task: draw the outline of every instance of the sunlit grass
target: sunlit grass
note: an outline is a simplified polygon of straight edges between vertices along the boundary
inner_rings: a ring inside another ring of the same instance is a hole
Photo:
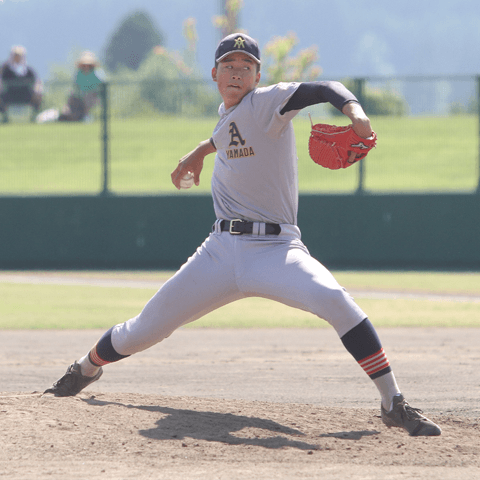
[[[161,284],[171,276],[172,272],[2,272],[3,279],[0,283],[0,329],[73,329],[106,328],[136,316]],[[474,299],[470,302],[457,302],[449,300],[435,301],[424,299],[375,299],[360,295],[355,299],[377,327],[480,327],[480,303]],[[416,272],[334,272],[339,282],[355,295],[355,291],[369,290],[394,292],[398,291],[459,294],[480,296],[480,273]],[[327,323],[311,314],[266,299],[248,298],[221,308],[184,328],[313,328],[328,327]],[[150,288],[127,288],[99,286],[23,283],[16,283],[5,278],[6,274],[12,277],[18,273],[43,278],[79,278],[85,281],[89,278],[146,281],[156,282]]]
[[[478,130],[476,116],[454,116],[450,117],[372,117],[372,125],[378,136],[377,148],[371,151],[364,163],[366,189],[373,192],[429,192],[474,191],[478,180]],[[80,123],[64,124],[7,124],[0,127],[0,194],[95,194],[103,189],[102,157],[103,153],[101,122],[87,124]],[[201,141],[210,137],[218,118],[194,119],[164,116],[160,117],[128,119],[111,119],[109,126],[109,170],[108,185],[113,192],[122,194],[167,194],[177,192],[171,183],[170,175],[180,159]],[[308,140],[311,126],[309,118],[299,117],[294,119],[299,165],[299,186],[301,192],[343,193],[356,191],[360,165],[341,170],[331,171],[315,165],[308,155]],[[214,158],[212,154],[206,159],[200,187],[195,188],[196,192],[209,192]],[[314,122],[348,124],[347,117],[315,118]]]

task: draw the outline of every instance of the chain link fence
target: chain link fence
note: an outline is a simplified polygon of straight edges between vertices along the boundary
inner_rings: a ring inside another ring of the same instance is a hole
[[[153,195],[177,193],[170,181],[170,174],[182,156],[211,134],[218,119],[217,110],[221,100],[212,81],[185,81],[160,79],[154,82],[148,81],[112,82],[105,84],[97,104],[82,122],[33,122],[28,107],[9,108],[9,123],[0,125],[0,195]],[[314,165],[308,156],[307,143],[311,124],[309,114],[314,123],[348,124],[348,119],[327,104],[317,105],[302,111],[294,121],[298,150],[300,191],[306,193],[443,193],[448,192],[479,193],[479,76],[413,77],[372,77],[341,80],[357,95],[370,118],[379,139],[377,148],[363,161],[346,170],[331,172]],[[71,91],[71,84],[67,82],[52,82],[45,85],[42,110],[62,112]],[[201,186],[195,191],[209,193],[209,176],[214,165],[206,161]]]

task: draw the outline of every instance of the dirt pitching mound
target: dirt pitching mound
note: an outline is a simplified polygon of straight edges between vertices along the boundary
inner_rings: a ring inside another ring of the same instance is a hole
[[[68,365],[85,353],[104,331],[3,331],[0,337],[0,446],[0,479],[31,480],[152,479],[251,480],[264,479],[382,479],[480,479],[479,419],[480,415],[480,372],[478,368],[480,329],[380,329],[380,334],[402,390],[408,401],[441,426],[443,433],[438,437],[411,437],[401,429],[387,429],[379,417],[380,400],[377,389],[343,347],[335,332],[327,329],[218,330],[181,329],[159,345],[106,367],[103,377],[74,398],[57,398],[40,393],[64,374]]]
[[[344,478],[392,479],[401,478],[478,478],[480,463],[478,442],[480,427],[475,421],[459,417],[432,418],[442,424],[443,435],[435,438],[411,437],[400,429],[389,429],[382,424],[377,410],[350,408],[323,407],[299,404],[276,404],[265,402],[131,394],[91,394],[87,392],[72,398],[56,398],[50,395],[13,393],[0,395],[0,436],[4,439],[0,455],[0,473],[2,478],[49,479],[165,479],[180,478],[185,479]]]

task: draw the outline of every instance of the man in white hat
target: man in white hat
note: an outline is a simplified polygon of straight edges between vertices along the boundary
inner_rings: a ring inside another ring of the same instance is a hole
[[[22,46],[18,45],[12,47],[9,60],[1,66],[0,83],[0,113],[2,113],[4,123],[8,122],[8,106],[11,104],[27,104],[33,107],[32,119],[33,121],[41,106],[43,90],[43,85],[32,68],[27,65],[26,58],[26,49]]]

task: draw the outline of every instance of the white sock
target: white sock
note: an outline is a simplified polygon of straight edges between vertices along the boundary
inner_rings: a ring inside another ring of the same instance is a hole
[[[100,368],[100,367],[91,363],[89,359],[89,355],[88,354],[83,357],[77,362],[80,366],[82,375],[86,376],[91,377],[95,376],[98,372]]]
[[[396,395],[401,393],[398,386],[394,376],[393,371],[372,380],[375,384],[381,395],[383,408],[388,412],[393,408],[393,397]]]

